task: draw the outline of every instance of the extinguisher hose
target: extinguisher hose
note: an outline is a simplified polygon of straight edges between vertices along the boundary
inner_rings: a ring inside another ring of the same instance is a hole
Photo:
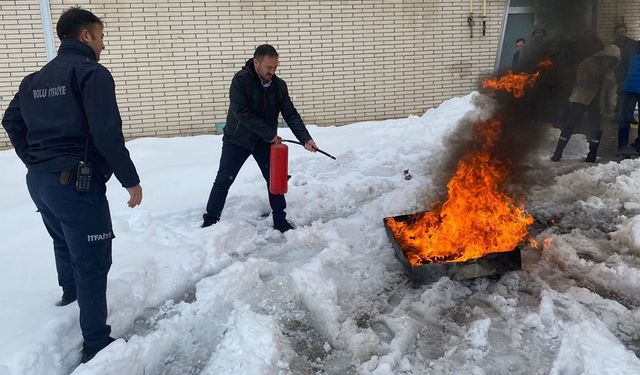
[[[331,158],[331,159],[336,160],[336,158],[330,154],[322,150],[316,148],[316,151]],[[281,142],[285,142],[298,144],[299,145],[304,146],[304,144],[300,142],[292,140],[282,139]]]

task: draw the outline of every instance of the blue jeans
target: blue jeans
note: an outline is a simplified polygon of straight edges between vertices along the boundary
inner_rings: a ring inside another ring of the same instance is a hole
[[[59,285],[66,291],[75,291],[80,311],[80,323],[85,347],[100,348],[108,344],[111,327],[106,324],[107,314],[107,302],[106,297],[107,277],[112,261],[112,249],[111,242],[113,235],[109,207],[107,199],[105,182],[97,176],[93,178],[89,192],[76,192],[74,178],[68,185],[63,185],[60,180],[60,173],[29,173],[26,178],[30,195],[42,217],[45,226],[53,241],[57,273]]]
[[[223,142],[219,168],[206,207],[206,215],[213,219],[219,219],[225,204],[229,189],[241,168],[249,156],[253,156],[260,169],[267,186],[267,192],[269,184],[270,152],[270,144],[260,140],[252,151],[246,149],[228,142]],[[283,220],[285,219],[286,200],[284,195],[275,195],[268,192],[269,201],[273,214],[274,221]]]
[[[634,113],[640,99],[640,94],[625,92],[622,97],[620,113],[621,119],[618,128],[618,148],[626,147],[629,143],[629,137],[630,125],[634,120]],[[636,147],[638,147],[637,140],[636,141]]]

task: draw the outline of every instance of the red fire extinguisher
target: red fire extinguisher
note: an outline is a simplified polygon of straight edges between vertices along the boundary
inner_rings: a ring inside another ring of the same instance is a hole
[[[270,146],[270,167],[269,190],[271,194],[278,195],[286,194],[288,187],[288,147],[279,140]]]

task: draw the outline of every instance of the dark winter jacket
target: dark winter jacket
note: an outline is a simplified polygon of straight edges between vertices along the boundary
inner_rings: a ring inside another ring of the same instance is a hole
[[[285,81],[274,75],[270,87],[263,87],[261,80],[254,68],[252,59],[249,59],[245,65],[233,78],[230,89],[230,104],[224,131],[223,141],[231,143],[252,151],[258,141],[270,142],[277,134],[278,120],[280,112],[289,127],[300,142],[304,143],[312,139],[305,127],[304,123],[290,99],[287,86]]]
[[[516,68],[518,65],[518,63],[520,55],[520,50],[517,50],[514,54],[512,59],[511,68],[512,70]]]
[[[116,101],[114,80],[108,70],[97,62],[95,54],[89,46],[77,40],[66,40],[61,43],[57,56],[40,70],[25,77],[4,115],[2,123],[19,157],[31,172],[40,173],[57,172],[74,169],[80,160],[84,160],[85,148],[88,152],[88,160],[94,167],[94,174],[98,173],[108,179],[112,172],[125,188],[139,184],[139,178],[124,143],[121,120]]]
[[[635,94],[640,94],[640,42],[638,45],[636,52],[630,59],[628,74],[624,86],[624,92],[627,92]]]

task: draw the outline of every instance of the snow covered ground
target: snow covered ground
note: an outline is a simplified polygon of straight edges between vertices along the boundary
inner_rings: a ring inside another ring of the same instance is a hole
[[[319,146],[337,157],[337,161],[290,146],[289,218],[299,227],[283,235],[272,229],[264,183],[254,162],[249,160],[232,187],[221,223],[200,230],[201,216],[217,167],[221,146],[221,136],[137,140],[127,143],[141,176],[145,196],[141,207],[128,210],[126,193],[113,178],[108,191],[115,231],[113,266],[108,278],[109,321],[118,340],[87,364],[78,366],[81,341],[76,303],[61,308],[53,306],[59,296],[51,243],[24,185],[25,170],[12,150],[0,152],[0,302],[0,374],[553,374],[639,374],[640,365],[640,160],[585,166],[580,160],[586,152],[586,142],[577,135],[571,142],[561,163],[547,161],[559,131],[549,128],[547,145],[531,163],[531,172],[541,184],[532,187],[526,209],[543,222],[558,216],[558,226],[537,226],[536,239],[552,238],[549,250],[523,249],[523,270],[495,278],[459,282],[446,279],[417,288],[410,286],[385,234],[381,218],[426,209],[443,188],[433,184],[446,151],[443,141],[465,115],[476,116],[470,96],[450,100],[418,117],[354,124],[337,128],[309,127]],[[414,177],[405,179],[405,169]]]

